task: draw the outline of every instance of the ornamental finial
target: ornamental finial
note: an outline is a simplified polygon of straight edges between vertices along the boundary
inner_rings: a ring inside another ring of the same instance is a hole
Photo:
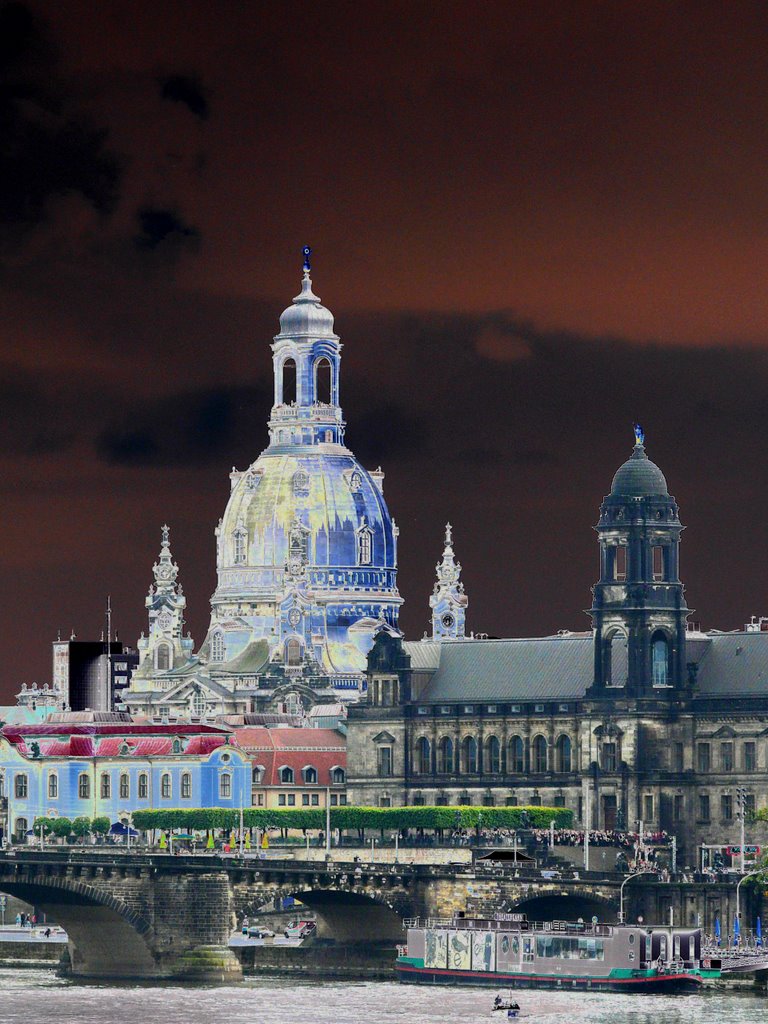
[[[637,445],[643,445],[645,438],[644,430],[640,424],[634,424],[634,433]]]
[[[450,522],[446,524],[445,533],[445,542],[446,546],[452,546],[452,526]]]
[[[302,253],[304,258],[303,265],[303,270],[305,274],[309,273],[311,269],[310,260],[312,249],[308,246],[303,246]]]

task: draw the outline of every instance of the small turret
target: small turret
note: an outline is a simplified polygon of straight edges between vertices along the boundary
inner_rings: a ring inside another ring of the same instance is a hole
[[[440,640],[462,639],[465,635],[465,614],[468,603],[463,584],[460,580],[461,566],[455,559],[452,538],[452,525],[448,523],[445,530],[445,544],[442,559],[436,566],[437,581],[429,601],[432,612],[432,638]]]

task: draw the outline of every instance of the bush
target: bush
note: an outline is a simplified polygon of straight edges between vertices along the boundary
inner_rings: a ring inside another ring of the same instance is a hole
[[[48,817],[39,817],[34,820],[33,827],[34,836],[39,837],[41,826],[43,831],[43,835],[46,836],[53,834],[54,832],[53,824],[55,819]]]
[[[52,820],[52,831],[54,835],[60,838],[66,838],[72,833],[72,823],[70,819],[65,817],[59,817]]]
[[[92,820],[90,826],[92,832],[96,834],[105,835],[109,832],[111,825],[109,817],[105,816],[98,816]]]

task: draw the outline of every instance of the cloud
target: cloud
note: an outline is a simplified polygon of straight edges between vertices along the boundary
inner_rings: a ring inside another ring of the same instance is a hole
[[[201,237],[198,229],[185,223],[177,211],[167,208],[146,206],[137,210],[136,217],[139,227],[139,233],[134,236],[134,240],[139,249],[154,251],[162,246],[178,249],[197,249]]]
[[[197,117],[202,120],[206,120],[209,114],[209,108],[204,89],[200,81],[194,76],[175,74],[162,79],[160,83],[162,98],[170,101],[179,103],[185,106]]]
[[[253,438],[264,432],[264,424],[269,406],[269,397],[264,387],[233,387],[206,389],[188,393],[167,395],[133,405],[118,418],[107,425],[96,437],[95,444],[98,457],[107,463],[132,467],[195,464],[220,460],[227,464],[235,461],[247,465],[254,459]]]
[[[493,361],[506,362],[517,362],[529,359],[532,354],[530,342],[512,327],[506,328],[497,324],[489,324],[480,328],[475,337],[475,351],[482,357]]]
[[[425,449],[428,439],[428,429],[425,417],[414,413],[410,406],[391,400],[380,404],[367,407],[361,416],[357,416],[347,439],[358,457],[367,464],[378,464],[390,459],[417,454]]]
[[[51,202],[66,196],[76,195],[101,215],[112,214],[117,204],[123,169],[118,157],[107,149],[107,131],[93,125],[76,104],[58,71],[58,58],[48,40],[43,26],[24,4],[13,3],[0,7],[0,75],[4,84],[0,97],[0,124],[3,136],[3,147],[0,159],[0,230],[16,240],[49,217]]]

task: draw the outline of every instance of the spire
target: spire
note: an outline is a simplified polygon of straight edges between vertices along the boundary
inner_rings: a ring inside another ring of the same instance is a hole
[[[311,267],[310,260],[312,249],[308,246],[303,246],[302,253],[304,258],[302,267],[303,275],[300,294],[292,299],[293,303],[320,303],[320,297],[314,294],[312,290],[312,283],[310,273]]]
[[[453,546],[452,525],[447,523],[445,529],[444,549],[441,561],[436,566],[437,581],[430,599],[430,606],[432,610],[432,630],[434,639],[455,639],[464,638],[465,612],[468,602],[460,576],[462,568],[460,563],[456,561]]]
[[[178,566],[173,560],[169,544],[170,530],[167,524],[162,527],[162,538],[159,559],[153,566],[153,571],[157,593],[170,593],[174,591],[178,574]]]
[[[635,424],[634,429],[635,443],[632,455],[632,459],[647,459],[648,457],[645,451],[644,443],[645,439],[645,432],[640,424]]]

